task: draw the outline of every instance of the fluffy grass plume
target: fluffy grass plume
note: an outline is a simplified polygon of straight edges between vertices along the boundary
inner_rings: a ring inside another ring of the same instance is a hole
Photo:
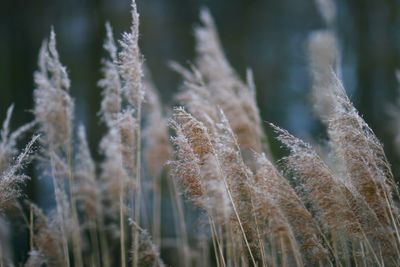
[[[172,263],[178,266],[210,266],[225,267],[272,266],[399,266],[400,244],[398,198],[397,186],[381,143],[350,101],[340,79],[340,50],[333,29],[336,22],[336,11],[332,1],[318,0],[317,5],[328,29],[311,33],[308,45],[312,83],[311,100],[316,114],[326,127],[328,138],[324,148],[328,155],[320,155],[317,148],[270,123],[288,155],[277,161],[273,160],[262,122],[256,102],[256,90],[251,70],[247,70],[245,83],[228,62],[219,39],[215,23],[207,9],[200,11],[201,25],[194,29],[196,57],[188,68],[175,63],[169,64],[183,79],[176,98],[179,104],[168,112],[161,102],[139,47],[139,14],[134,0],[131,6],[132,23],[129,30],[116,43],[110,23],[106,27],[99,93],[102,97],[98,121],[106,126],[100,144],[95,144],[83,125],[74,118],[74,101],[70,93],[70,80],[57,51],[54,29],[39,51],[38,69],[35,73],[34,109],[35,120],[11,132],[10,126],[14,105],[8,109],[0,134],[0,267],[21,265],[28,267],[50,266],[161,267]],[[35,155],[40,167],[36,172],[52,184],[55,205],[45,211],[30,201],[19,201],[25,196],[23,186],[29,178],[23,171],[35,152],[36,142],[41,144]],[[17,212],[29,236],[29,251],[23,261],[13,264],[10,222]],[[23,150],[18,148],[18,140],[36,126],[36,132]],[[174,219],[173,231],[166,233],[163,224],[168,215]],[[92,156],[91,145],[97,145],[101,157],[98,161]]]

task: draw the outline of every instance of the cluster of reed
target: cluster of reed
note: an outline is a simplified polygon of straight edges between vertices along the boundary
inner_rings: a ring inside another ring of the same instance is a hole
[[[229,64],[223,52],[213,20],[207,10],[202,10],[200,16],[202,25],[195,29],[197,57],[189,69],[173,62],[170,67],[182,75],[183,83],[177,98],[181,106],[174,108],[168,124],[175,134],[170,139],[162,107],[138,46],[139,16],[133,0],[131,30],[123,35],[119,48],[115,43],[110,25],[106,24],[107,36],[104,47],[108,54],[103,60],[103,78],[99,82],[103,98],[99,115],[108,129],[99,146],[103,161],[97,165],[92,158],[83,126],[74,127],[74,102],[69,93],[70,83],[66,69],[60,62],[53,30],[48,41],[44,41],[39,55],[38,70],[35,74],[34,109],[35,121],[10,133],[9,127],[13,106],[9,109],[1,132],[0,153],[0,211],[4,213],[13,208],[29,209],[29,216],[24,215],[29,235],[30,251],[24,266],[164,266],[157,248],[166,242],[161,234],[161,180],[165,165],[170,172],[166,182],[172,192],[180,266],[400,266],[399,212],[395,200],[399,197],[390,168],[381,144],[350,102],[341,83],[337,69],[338,54],[332,29],[311,34],[309,43],[315,110],[326,127],[329,138],[326,146],[318,150],[275,125],[270,125],[289,154],[276,164],[269,150],[256,102],[256,91],[251,71],[247,71],[247,79],[244,83]],[[28,178],[20,172],[29,161],[35,146],[39,148],[35,154],[43,173],[52,179],[56,206],[53,211],[46,214],[30,201],[20,202],[21,186]],[[184,206],[178,191],[202,212],[199,218],[207,228],[205,234],[189,237]],[[0,224],[0,266],[13,266],[5,222]],[[38,132],[17,157],[17,139],[33,128]],[[147,200],[151,203],[151,224],[141,218],[147,211]],[[150,190],[144,186],[144,179],[150,181]],[[325,11],[325,18],[328,23],[332,16]]]

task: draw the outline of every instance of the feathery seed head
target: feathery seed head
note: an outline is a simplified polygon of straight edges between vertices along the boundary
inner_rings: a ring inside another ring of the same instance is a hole
[[[200,16],[203,26],[195,28],[197,58],[196,61],[196,66],[204,79],[206,88],[212,96],[207,101],[224,110],[233,130],[237,136],[241,148],[247,150],[254,150],[260,153],[263,149],[261,142],[266,138],[260,125],[261,121],[256,103],[255,96],[254,84],[250,84],[251,88],[241,81],[238,76],[229,64],[223,52],[213,20],[208,10],[202,9]]]
[[[139,266],[148,267],[163,267],[165,266],[163,262],[160,257],[158,249],[154,243],[153,243],[149,234],[146,230],[141,229],[136,223],[132,221],[132,225],[133,231],[137,228],[139,228],[139,247],[137,251],[138,255],[138,262]],[[133,254],[135,250],[132,250],[132,254]],[[136,255],[132,255],[133,257]]]
[[[19,138],[24,135],[27,131],[31,130],[35,124],[35,122],[28,123],[21,126],[13,132],[11,132],[10,127],[10,123],[12,115],[14,109],[14,105],[12,105],[8,108],[6,118],[3,123],[2,128],[0,131],[0,173],[6,170],[10,165],[10,161],[17,153],[16,145]]]
[[[72,126],[74,103],[68,93],[70,85],[66,69],[60,62],[56,47],[55,34],[52,30],[49,44],[45,41],[42,46],[39,56],[39,69],[35,74],[35,80],[36,88],[34,92],[34,98],[35,102],[34,111],[35,116],[45,134],[44,142],[54,150],[58,148],[66,149],[71,139],[72,131]]]
[[[310,35],[308,45],[310,61],[310,71],[312,75],[313,84],[312,87],[312,101],[316,113],[324,120],[328,119],[330,115],[334,112],[334,99],[333,95],[337,89],[335,84],[335,80],[332,74],[336,67],[339,54],[335,37],[331,31],[315,31]]]
[[[137,123],[134,117],[132,109],[128,109],[118,114],[118,118],[115,126],[119,129],[120,136],[121,146],[122,159],[124,163],[124,167],[128,170],[128,172],[132,174],[135,172],[135,168],[136,164],[135,161],[136,139],[136,133],[137,127],[141,127]]]
[[[337,10],[336,9],[335,2],[331,0],[316,0],[315,2],[318,8],[321,15],[328,26],[332,26],[335,22],[336,18],[336,14]]]
[[[337,89],[334,95],[334,112],[331,116],[328,122],[328,132],[332,148],[335,153],[345,167],[351,182],[364,198],[370,206],[377,214],[380,219],[389,223],[388,207],[397,213],[397,209],[392,202],[392,193],[396,191],[392,173],[384,152],[383,147],[371,129],[361,117],[348,98],[340,81],[334,73],[332,73]],[[391,207],[386,206],[389,202]]]
[[[327,253],[323,247],[318,237],[318,230],[312,217],[308,210],[306,209],[294,190],[287,181],[267,158],[263,155],[256,155],[257,159],[258,167],[255,180],[257,185],[268,195],[275,201],[290,224],[296,237],[300,242],[303,252],[315,261],[323,260],[327,260]]]
[[[121,110],[121,85],[117,63],[117,50],[113,36],[112,29],[109,23],[106,23],[106,27],[107,37],[103,47],[107,51],[109,55],[109,59],[103,59],[102,62],[103,66],[102,71],[104,77],[97,84],[103,89],[102,94],[103,98],[101,104],[101,108],[100,113],[102,117],[102,120],[106,123],[108,127],[112,126],[117,118],[118,114]]]
[[[75,175],[76,183],[74,183],[74,192],[76,199],[88,217],[91,222],[96,219],[97,211],[99,210],[99,206],[98,196],[99,194],[97,186],[95,168],[95,164],[92,158],[87,141],[85,130],[84,126],[80,125],[78,129],[78,151],[76,155],[75,162]]]
[[[271,124],[278,136],[278,140],[284,144],[290,151],[290,155],[284,159],[285,166],[299,178],[307,193],[306,197],[306,201],[313,204],[320,216],[319,219],[322,224],[327,226],[331,231],[346,230],[349,235],[360,234],[359,222],[354,219],[356,215],[346,196],[349,193],[347,188],[339,179],[335,178],[334,174],[313,149],[310,145],[295,137],[285,130]]]
[[[123,150],[123,145],[121,141],[121,136],[118,128],[111,128],[107,134],[102,140],[100,145],[100,149],[102,153],[105,157],[105,159],[101,166],[102,173],[101,175],[102,187],[102,191],[104,198],[112,204],[118,205],[119,201],[119,197],[122,190],[128,189],[124,186],[129,183],[129,175],[124,167]]]
[[[34,219],[34,244],[35,250],[32,255],[30,255],[28,262],[32,263],[32,261],[42,260],[49,266],[64,266],[65,262],[62,247],[62,235],[60,231],[59,224],[59,220],[55,219],[54,214],[50,216],[50,220],[46,217],[41,209],[32,203],[30,203],[31,210],[33,211]]]
[[[201,181],[201,177],[199,165],[200,165],[199,158],[194,152],[188,139],[184,134],[180,124],[171,119],[170,125],[174,130],[177,136],[170,138],[174,146],[174,152],[176,160],[168,162],[169,167],[170,166],[172,176],[178,179],[183,186],[183,189],[187,196],[196,203],[199,202],[200,198],[204,195],[204,190]]]
[[[0,211],[2,211],[8,207],[12,204],[21,196],[22,192],[20,186],[24,184],[29,178],[28,176],[19,173],[28,163],[30,159],[30,156],[33,152],[33,147],[38,139],[39,139],[39,135],[35,135],[31,140],[24,149],[18,156],[15,160],[4,172],[0,173]]]
[[[131,32],[123,34],[123,38],[120,42],[122,50],[119,54],[119,68],[121,76],[123,79],[123,89],[122,89],[126,99],[131,106],[136,107],[142,103],[144,96],[144,92],[142,82],[143,73],[142,66],[143,59],[140,50],[138,42],[139,40],[139,15],[137,12],[137,8],[134,0],[132,2],[132,19]]]
[[[183,135],[186,137],[194,153],[198,158],[200,160],[200,164],[205,160],[208,155],[213,153],[212,146],[208,130],[203,123],[196,119],[182,108],[175,108],[174,111],[173,120],[179,125]]]

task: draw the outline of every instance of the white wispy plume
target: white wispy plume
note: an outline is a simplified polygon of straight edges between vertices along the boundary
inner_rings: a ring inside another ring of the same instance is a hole
[[[74,185],[74,192],[78,205],[87,217],[86,220],[89,227],[93,226],[96,221],[96,217],[98,214],[100,208],[99,191],[98,185],[96,179],[96,166],[91,155],[87,140],[84,126],[80,125],[78,129],[78,150],[75,156],[75,160],[74,173],[76,181]]]
[[[36,118],[44,134],[42,141],[54,151],[58,149],[68,150],[68,147],[71,141],[74,104],[69,94],[70,82],[66,69],[60,62],[58,53],[56,49],[56,41],[53,29],[50,35],[50,42],[44,41],[40,50],[38,64],[39,69],[34,74],[36,88],[34,91],[34,102],[35,100],[34,113]]]
[[[21,126],[15,130],[16,131],[11,132],[10,125],[12,116],[14,109],[14,105],[11,105],[7,110],[6,118],[3,122],[2,128],[0,131],[0,173],[4,171],[7,167],[8,168],[11,162],[10,161],[17,153],[18,151],[16,147],[18,139],[22,137],[25,133],[32,129],[35,124],[35,122],[28,123]]]
[[[130,32],[123,33],[123,37],[120,43],[122,49],[119,55],[119,66],[120,74],[123,80],[123,87],[122,89],[126,99],[130,105],[137,109],[139,104],[143,101],[144,95],[142,80],[143,74],[142,63],[143,59],[140,50],[138,42],[139,40],[139,16],[137,9],[136,2],[132,0],[132,13],[132,22]]]
[[[224,111],[228,119],[242,149],[260,152],[264,150],[263,142],[266,138],[261,125],[261,120],[256,102],[255,90],[251,72],[249,72],[247,84],[242,81],[230,65],[224,54],[213,19],[207,9],[202,9],[200,13],[200,19],[203,24],[195,29],[196,45],[197,56],[196,61],[196,65],[204,80],[206,85],[212,96],[209,102],[216,105]]]
[[[317,31],[311,33],[309,38],[308,45],[310,61],[310,69],[312,80],[312,101],[316,114],[324,120],[328,118],[333,111],[333,106],[331,94],[336,90],[335,85],[331,72],[337,68],[339,55],[337,41],[333,33],[329,30],[323,30]]]
[[[386,262],[395,261],[395,256],[399,242],[398,223],[395,219],[399,213],[398,208],[393,199],[394,195],[398,196],[397,187],[382,145],[371,129],[360,115],[349,99],[341,81],[334,69],[332,61],[335,60],[337,51],[332,41],[333,37],[328,34],[323,35],[319,34],[312,37],[310,41],[311,70],[313,75],[313,91],[317,113],[328,129],[329,145],[335,160],[335,170],[340,174],[337,175],[348,188],[353,190],[352,194],[356,196],[358,203],[364,203],[363,207],[366,207],[368,216],[364,214],[362,223],[366,225],[363,229],[376,229],[368,232],[373,235],[373,244],[378,244],[376,249],[385,254],[387,258]],[[393,232],[392,236],[387,233],[388,229]]]
[[[41,209],[32,203],[28,202],[32,215],[32,228],[31,230],[34,235],[32,238],[33,244],[27,261],[24,266],[27,267],[33,267],[42,266],[39,264],[45,264],[48,266],[61,266],[65,267],[67,266],[63,249],[64,237],[60,226],[59,217],[54,210],[46,216]]]
[[[29,178],[26,174],[20,174],[20,172],[29,162],[30,156],[33,152],[33,148],[36,142],[39,138],[39,135],[35,135],[22,151],[11,165],[2,173],[0,173],[0,211],[4,210],[8,206],[14,203],[22,193],[22,189],[19,187],[24,184]]]
[[[119,70],[118,66],[117,49],[114,39],[111,25],[108,23],[106,23],[106,32],[107,36],[105,41],[103,47],[108,53],[108,58],[103,58],[102,63],[103,67],[102,68],[103,78],[97,84],[103,89],[102,94],[102,99],[100,113],[102,120],[106,123],[108,127],[111,127],[117,118],[118,114],[121,110],[121,84]]]

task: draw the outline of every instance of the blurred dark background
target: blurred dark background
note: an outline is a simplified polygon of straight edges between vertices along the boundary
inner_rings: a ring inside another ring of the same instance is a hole
[[[243,78],[247,66],[253,69],[258,90],[258,101],[263,120],[273,122],[303,138],[323,141],[325,137],[323,129],[312,114],[312,106],[309,101],[310,81],[307,58],[306,43],[310,31],[326,28],[313,1],[304,0],[136,0],[141,17],[141,48],[165,105],[173,105],[173,98],[180,81],[178,75],[168,69],[167,62],[173,60],[183,63],[190,62],[194,56],[193,26],[198,23],[198,14],[201,6],[207,6],[215,18],[226,54],[235,69]],[[100,90],[96,84],[100,77],[100,58],[104,55],[102,45],[105,34],[104,24],[107,20],[113,25],[116,39],[130,27],[130,0],[125,0],[52,0],[0,0],[0,119],[4,119],[7,108],[11,103],[15,103],[15,114],[12,124],[13,128],[32,119],[33,72],[36,68],[37,54],[43,39],[48,37],[52,25],[57,33],[58,48],[62,61],[68,68],[72,84],[71,92],[76,102],[76,120],[86,125],[90,144],[95,152],[102,133],[97,113],[100,105]],[[387,107],[394,104],[398,96],[398,86],[394,72],[400,65],[400,0],[338,0],[336,30],[340,42],[344,83],[347,91],[355,105],[383,143],[396,176],[400,176],[400,157],[396,153],[394,143],[395,125],[387,114]]]

